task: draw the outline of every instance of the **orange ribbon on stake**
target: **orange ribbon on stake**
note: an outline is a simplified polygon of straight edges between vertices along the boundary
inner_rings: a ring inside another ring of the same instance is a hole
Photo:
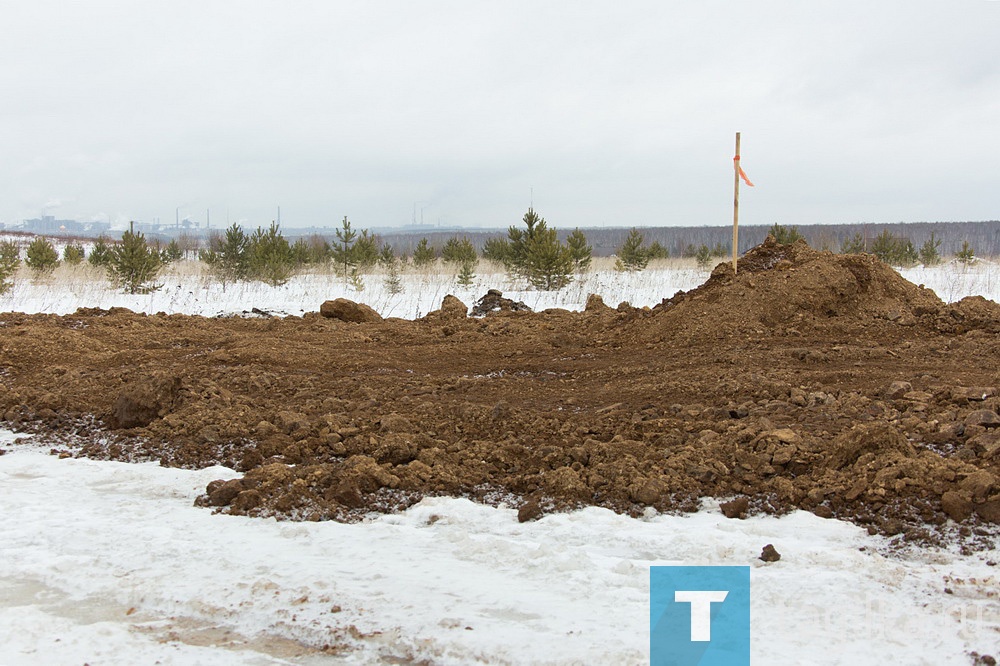
[[[740,160],[740,156],[736,155],[733,159],[734,159],[734,165],[737,170],[740,177],[746,184],[747,186],[754,187],[754,184],[751,182],[746,174],[739,164]]]

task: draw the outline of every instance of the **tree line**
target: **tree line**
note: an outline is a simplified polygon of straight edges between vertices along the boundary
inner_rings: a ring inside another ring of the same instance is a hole
[[[481,258],[497,263],[512,277],[540,290],[559,290],[590,269],[595,251],[586,234],[577,227],[563,238],[530,206],[519,224],[510,226],[505,236],[487,238],[479,250],[468,235],[450,237],[438,249],[423,236],[408,255],[366,229],[356,230],[346,215],[331,238],[315,235],[288,242],[277,223],[248,232],[237,224],[209,237],[206,247],[196,250],[196,256],[222,284],[244,281],[258,281],[278,287],[307,267],[326,267],[359,291],[364,288],[363,275],[377,266],[383,268],[385,285],[390,294],[402,291],[400,273],[407,264],[420,271],[440,263],[453,269],[458,285],[472,285]],[[100,236],[87,255],[81,243],[65,245],[61,259],[53,244],[46,237],[36,237],[27,247],[24,263],[38,276],[51,272],[61,261],[74,266],[85,261],[104,271],[111,283],[129,293],[142,293],[158,289],[157,278],[166,265],[192,255],[192,249],[174,239],[165,245],[157,241],[149,242],[132,224],[119,243]],[[933,230],[918,248],[911,240],[884,229],[874,237],[858,232],[843,241],[837,251],[844,253],[869,252],[888,264],[903,267],[919,264],[930,266],[942,262],[941,240]],[[615,249],[615,268],[620,271],[642,271],[651,260],[668,258],[672,253],[657,240],[647,242],[644,233],[632,227]],[[0,242],[0,294],[8,290],[21,260],[19,244],[10,240]],[[704,268],[731,254],[731,244],[687,244],[676,254],[693,258]],[[806,238],[797,226],[774,224],[766,231],[782,244]],[[975,262],[977,252],[966,239],[954,254],[959,263]]]

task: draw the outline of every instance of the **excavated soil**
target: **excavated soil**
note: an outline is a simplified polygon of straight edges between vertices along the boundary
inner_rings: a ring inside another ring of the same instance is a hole
[[[228,513],[306,520],[353,520],[373,511],[396,511],[429,494],[459,495],[518,507],[521,520],[587,504],[625,512],[692,510],[705,495],[726,500],[721,509],[731,518],[801,508],[825,517],[845,518],[905,542],[933,541],[958,534],[967,549],[995,540],[1000,517],[1000,305],[977,297],[946,306],[932,292],[910,283],[871,256],[818,253],[802,243],[783,247],[770,239],[741,259],[738,274],[721,264],[701,288],[674,296],[654,308],[610,307],[591,296],[585,312],[528,312],[491,290],[469,318],[466,305],[449,296],[438,310],[417,321],[387,319],[347,301],[331,301],[305,317],[198,317],[82,309],[69,316],[0,314],[0,410],[6,427],[47,436],[56,453],[197,468],[222,463],[243,472],[242,479],[212,482],[197,503]]]

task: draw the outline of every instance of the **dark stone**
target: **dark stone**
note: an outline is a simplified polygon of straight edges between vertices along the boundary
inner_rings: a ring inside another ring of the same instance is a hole
[[[531,308],[522,302],[516,302],[508,298],[504,298],[499,290],[494,289],[490,289],[473,307],[471,311],[472,316],[481,317],[491,312],[497,311],[506,312],[518,312],[520,311],[531,312]]]
[[[1000,415],[991,410],[985,409],[972,411],[965,419],[964,422],[966,426],[981,426],[987,428],[995,428],[1000,427]]]
[[[772,544],[766,544],[763,549],[759,559],[765,562],[775,562],[780,560],[781,556]]]
[[[886,399],[895,400],[903,397],[904,395],[912,390],[912,386],[909,382],[901,381],[895,381],[890,384],[885,391],[885,395]]]

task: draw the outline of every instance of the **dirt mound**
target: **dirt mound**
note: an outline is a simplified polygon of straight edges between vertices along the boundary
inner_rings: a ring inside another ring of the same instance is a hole
[[[353,323],[375,323],[381,321],[382,317],[370,306],[342,298],[323,302],[320,308],[320,314],[325,317]]]
[[[932,326],[945,305],[933,292],[908,282],[894,270],[870,255],[837,255],[813,250],[803,241],[783,246],[769,236],[763,244],[749,251],[738,263],[738,271],[734,274],[730,263],[719,264],[704,285],[687,293],[682,292],[663,302],[653,310],[664,315],[658,319],[657,330],[668,329],[672,337],[690,340],[716,339],[721,336],[800,335],[807,331],[819,330],[844,335],[868,334],[874,326],[883,330],[917,325]]]
[[[996,359],[1000,307],[976,298],[948,306],[870,257],[817,253],[803,244],[781,246],[771,241],[746,254],[736,275],[723,264],[702,287],[647,309],[607,307],[595,296],[584,312],[528,312],[493,289],[478,304],[478,317],[467,317],[465,303],[447,296],[440,309],[418,321],[391,319],[356,323],[323,316],[218,319],[83,309],[69,316],[0,314],[0,416],[8,428],[43,433],[59,453],[191,467],[225,464],[244,473],[241,479],[213,482],[198,503],[224,512],[305,520],[356,520],[369,511],[394,511],[435,493],[515,506],[524,521],[561,509],[593,504],[636,515],[650,507],[664,511],[694,509],[702,496],[718,497],[732,518],[798,508],[851,520],[904,541],[936,539],[957,531],[969,544],[994,538],[1000,519],[1000,372]]]
[[[966,297],[955,303],[949,305],[940,311],[936,323],[936,327],[939,331],[949,333],[964,333],[974,330],[979,330],[995,334],[1000,332],[1000,305],[981,296]]]

